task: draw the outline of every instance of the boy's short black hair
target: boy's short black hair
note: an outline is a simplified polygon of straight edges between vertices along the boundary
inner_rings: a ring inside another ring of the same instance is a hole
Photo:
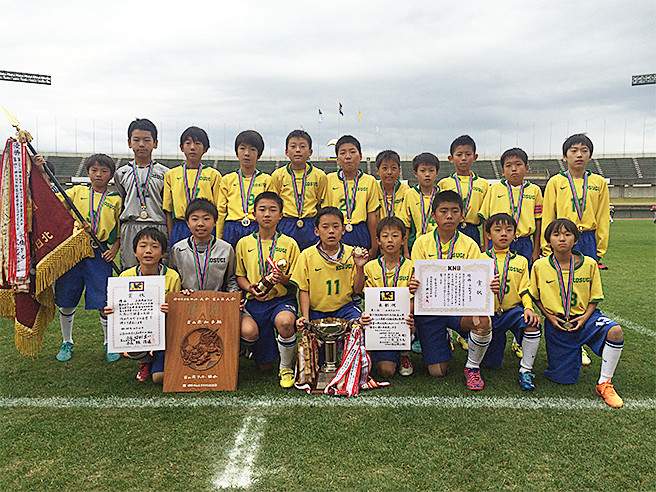
[[[376,169],[379,169],[383,161],[392,161],[396,163],[400,168],[401,164],[400,157],[398,153],[392,150],[384,150],[379,153],[376,157],[375,164]]]
[[[460,195],[454,191],[448,190],[446,191],[442,191],[438,193],[434,196],[433,201],[431,205],[431,212],[434,214],[441,203],[449,202],[450,203],[455,203],[459,206],[461,211],[463,210],[464,206],[463,201]]]
[[[289,145],[289,141],[293,138],[300,138],[306,140],[310,149],[312,149],[312,139],[308,132],[303,130],[297,129],[290,132],[286,139],[285,148],[287,149]]]
[[[150,131],[153,141],[157,140],[158,131],[155,125],[148,119],[143,119],[137,118],[131,122],[128,128],[128,140],[130,140],[132,136],[133,131],[135,130]]]
[[[98,154],[94,154],[88,157],[85,162],[86,171],[88,172],[91,167],[95,164],[109,168],[112,176],[114,175],[116,166],[114,161],[111,157],[105,154],[99,153]]]
[[[523,161],[525,165],[528,165],[528,158],[527,154],[523,149],[519,148],[512,148],[507,150],[501,155],[500,162],[502,167],[503,167],[506,159],[510,157],[516,157]]]
[[[209,138],[205,130],[195,126],[191,126],[186,129],[181,135],[180,140],[180,147],[190,138],[195,142],[200,142],[203,146],[205,150],[209,150],[210,146]]]
[[[577,133],[579,134],[574,134],[568,137],[563,144],[562,151],[563,149],[563,156],[566,156],[569,148],[576,144],[582,144],[588,147],[590,151],[590,157],[593,153],[593,144],[591,140],[587,135],[582,133]]]
[[[281,197],[277,194],[271,191],[266,191],[257,195],[254,201],[254,208],[256,208],[260,200],[266,199],[274,201],[278,204],[279,210],[281,213],[283,209],[283,201]]]
[[[570,233],[574,234],[576,242],[578,242],[580,235],[578,228],[572,221],[568,219],[561,218],[553,221],[546,227],[545,234],[545,240],[549,243],[552,234],[557,231],[564,229]]]
[[[205,198],[196,198],[189,203],[186,209],[185,214],[185,221],[188,221],[190,216],[194,212],[199,211],[203,211],[209,213],[213,217],[215,221],[218,220],[218,211],[216,206],[209,200]]]
[[[147,226],[140,230],[135,236],[133,240],[133,252],[137,253],[136,252],[139,241],[144,238],[149,238],[160,243],[163,252],[168,251],[168,242],[167,235],[155,227],[151,226]]]
[[[467,135],[461,135],[452,142],[450,146],[450,155],[454,156],[453,155],[455,150],[458,146],[470,146],[475,154],[476,152],[476,146],[475,142],[471,136]]]
[[[386,227],[393,228],[400,230],[403,238],[406,234],[406,229],[405,225],[403,221],[397,217],[391,216],[393,217],[385,217],[379,221],[376,231],[376,237],[380,239],[381,230]]]
[[[361,145],[357,138],[356,138],[351,135],[342,135],[338,140],[335,145],[335,154],[338,155],[339,149],[342,145],[349,143],[353,144],[357,149],[361,153],[362,153],[361,149]]]
[[[427,152],[416,155],[413,159],[412,162],[413,171],[417,172],[419,165],[423,164],[426,165],[431,165],[435,167],[437,172],[439,169],[439,162],[438,158],[434,154]]]
[[[492,228],[495,224],[508,225],[512,225],[516,232],[517,227],[517,223],[513,217],[506,213],[498,213],[491,216],[485,221],[484,228],[485,232],[490,233]]]
[[[241,144],[245,144],[250,145],[254,147],[258,150],[258,154],[257,158],[259,159],[262,155],[265,145],[263,138],[260,133],[254,130],[247,130],[239,133],[236,138],[234,147],[235,149],[235,153],[237,153],[238,148]]]
[[[336,207],[328,206],[320,209],[317,213],[315,217],[315,227],[319,227],[320,218],[326,215],[332,215],[338,217],[343,226],[344,222],[344,218],[343,213]]]

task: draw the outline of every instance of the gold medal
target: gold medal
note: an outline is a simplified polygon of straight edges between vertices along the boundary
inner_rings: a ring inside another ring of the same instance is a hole
[[[248,217],[244,217],[241,222],[242,226],[247,227],[252,223]]]
[[[565,321],[563,325],[564,329],[568,331],[572,329],[573,325],[570,321]]]
[[[582,232],[583,232],[583,226],[581,225],[579,225],[579,231]]]
[[[303,227],[304,223],[302,219],[299,218],[297,222],[296,221],[296,225],[299,229]]]
[[[353,251],[353,256],[356,257],[362,257],[364,254],[364,248],[357,246],[356,246]]]
[[[496,311],[496,315],[499,316],[501,316],[503,313],[503,311],[500,306]]]
[[[146,210],[146,207],[142,207],[142,209],[140,213],[140,218],[142,219],[146,219],[148,218],[148,214]]]
[[[353,227],[352,224],[348,223],[347,223],[345,227],[345,228],[347,232],[351,232],[353,231]]]

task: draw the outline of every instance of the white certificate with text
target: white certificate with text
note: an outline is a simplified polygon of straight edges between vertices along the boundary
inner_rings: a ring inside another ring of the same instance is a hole
[[[372,318],[372,323],[365,328],[365,350],[410,350],[411,344],[410,326],[405,321],[410,312],[410,293],[408,287],[366,287],[364,291],[365,297],[365,313]]]

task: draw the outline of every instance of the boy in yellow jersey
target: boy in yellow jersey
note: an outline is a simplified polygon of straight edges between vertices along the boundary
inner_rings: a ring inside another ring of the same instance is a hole
[[[168,248],[166,235],[156,227],[145,227],[136,234],[133,240],[133,250],[139,264],[122,272],[119,277],[165,275],[165,293],[181,291],[181,280],[179,275],[175,270],[164,265],[161,262]],[[141,363],[136,377],[137,381],[146,381],[152,376],[154,384],[163,384],[165,351],[153,351],[152,355],[146,352],[132,353],[128,355]],[[107,305],[104,309],[105,316],[113,313],[114,309]],[[164,303],[160,306],[161,312],[168,313],[168,303]]]
[[[325,194],[326,176],[322,170],[312,165],[308,160],[312,153],[312,140],[309,134],[303,130],[294,130],[287,136],[285,153],[290,160],[289,165],[277,169],[272,173],[270,189],[281,197],[283,201],[283,216],[278,225],[278,230],[284,234],[296,240],[300,249],[303,250],[317,242],[317,238],[314,233],[314,218]]]
[[[365,287],[407,287],[413,274],[413,264],[411,260],[405,258],[402,253],[402,249],[405,242],[406,227],[398,217],[384,217],[378,224],[376,233],[378,246],[382,256],[367,263],[364,268],[365,282]],[[401,351],[382,350],[369,352],[371,359],[375,364],[377,372],[384,378],[388,379],[392,377],[396,371],[398,365],[401,376],[408,376],[412,374],[414,369],[410,356],[410,351]],[[414,332],[413,309],[413,300],[411,300],[411,307],[406,320]],[[363,326],[367,326],[372,320],[369,316],[363,315],[361,319]]]
[[[344,233],[344,216],[337,207],[324,207],[318,211],[315,221],[315,232],[319,238],[319,243],[301,252],[290,281],[298,287],[301,316],[297,321],[297,329],[303,329],[304,321],[332,317],[350,320],[360,318],[362,313],[359,303],[353,300],[353,293],[361,292],[364,285],[364,267],[369,255],[364,247],[362,256],[354,256],[354,247],[343,244],[341,240]]]
[[[180,137],[180,149],[185,155],[186,160],[182,165],[168,171],[165,176],[163,203],[163,209],[166,213],[166,220],[169,237],[169,243],[171,247],[181,240],[189,237],[191,234],[185,220],[186,208],[194,198],[205,198],[216,204],[219,194],[219,187],[221,180],[221,174],[215,169],[207,165],[202,165],[201,158],[208,150],[210,146],[207,134],[203,129],[193,126],[186,129]]]
[[[508,248],[527,259],[530,265],[540,257],[540,235],[542,211],[542,193],[540,188],[536,185],[524,180],[525,175],[530,169],[526,152],[519,148],[511,148],[502,154],[500,161],[504,178],[500,182],[491,185],[478,214],[484,221],[497,213],[505,213],[511,215],[517,224],[516,236]],[[485,246],[490,247],[491,242]]]
[[[280,356],[279,372],[280,386],[288,389],[294,385],[294,371],[292,366],[296,345],[295,320],[298,309],[294,287],[290,285],[290,278],[300,253],[297,243],[291,238],[277,231],[277,225],[282,217],[283,202],[280,196],[272,191],[260,193],[254,200],[254,214],[259,226],[259,231],[240,239],[237,245],[237,281],[241,289],[246,291],[246,310],[241,323],[241,339],[244,346],[252,349],[253,358],[261,371],[270,370],[274,360]],[[258,285],[266,275],[271,275],[271,281],[274,285],[269,292],[261,290]],[[279,269],[272,267],[281,260],[287,261],[284,268]],[[274,328],[277,333],[277,347],[274,335]]]
[[[623,348],[623,332],[618,323],[601,314],[597,306],[603,299],[603,292],[597,264],[593,259],[573,249],[580,237],[578,226],[568,219],[557,219],[548,224],[544,236],[553,253],[534,262],[530,282],[530,295],[546,318],[544,328],[548,365],[544,375],[556,383],[571,384],[578,382],[581,365],[581,347],[585,344],[602,358],[601,369],[596,390],[609,406],[616,408],[623,406],[623,401],[615,391],[611,382]]]
[[[406,192],[403,210],[400,217],[404,222],[408,232],[408,239],[405,249],[405,255],[409,257],[416,239],[421,235],[433,232],[436,226],[431,214],[431,206],[433,198],[440,190],[435,183],[439,169],[439,159],[432,153],[423,153],[414,157],[412,163],[414,176],[418,179],[418,184]]]
[[[410,187],[399,180],[401,168],[400,158],[397,152],[390,150],[386,150],[381,152],[377,155],[375,164],[377,173],[380,178],[380,207],[378,211],[378,219],[379,221],[386,217],[401,217],[403,212],[405,194]]]
[[[442,377],[446,375],[451,357],[451,350],[447,335],[447,327],[461,334],[469,334],[468,357],[464,372],[468,390],[483,390],[484,384],[480,376],[480,365],[492,337],[489,317],[455,316],[415,316],[415,324],[421,345],[423,360],[432,376]],[[415,243],[412,254],[412,259],[480,259],[482,254],[477,244],[470,238],[459,231],[459,225],[463,217],[463,203],[459,194],[453,191],[442,191],[435,196],[432,205],[432,214],[437,226],[433,233],[420,236]],[[497,275],[490,284],[490,289],[496,294],[500,289]],[[415,286],[411,291],[415,291],[418,283],[414,278]]]
[[[106,359],[111,362],[118,360],[120,354],[107,353],[107,320],[102,311],[106,303],[108,278],[112,276],[112,263],[118,252],[120,244],[120,231],[119,218],[123,202],[117,193],[110,193],[107,186],[115,171],[115,164],[112,158],[104,154],[94,154],[86,159],[86,168],[92,186],[77,185],[66,191],[76,208],[83,214],[88,213],[88,223],[100,242],[106,246],[113,245],[103,253],[94,244],[94,258],[84,258],[55,282],[55,303],[59,307],[60,321],[63,343],[56,357],[59,362],[68,361],[72,357],[73,347],[72,330],[75,310],[85,290],[85,310],[98,309],[100,313],[100,322],[103,330]],[[45,161],[41,156],[35,156],[34,164],[48,182],[49,178],[43,169]]]
[[[256,169],[256,164],[264,149],[264,141],[261,135],[252,129],[239,133],[235,140],[235,151],[240,164],[240,168],[224,177],[221,183],[217,206],[218,210],[218,217],[216,232],[217,237],[223,239],[235,249],[239,239],[257,231],[258,226],[253,214],[253,206],[255,197],[270,188],[271,176]]]
[[[552,177],[547,183],[544,194],[542,225],[543,234],[542,245],[542,252],[545,257],[550,253],[548,241],[544,236],[544,229],[555,219],[565,218],[571,220],[577,227],[580,233],[580,240],[577,245],[578,250],[583,254],[592,258],[599,263],[607,250],[609,236],[610,212],[608,185],[603,177],[586,170],[586,166],[593,156],[593,142],[585,134],[574,134],[563,143],[563,159],[567,164],[568,169]]]
[[[529,275],[528,260],[510,249],[516,230],[516,219],[505,213],[497,213],[486,220],[484,228],[486,241],[493,245],[483,255],[495,261],[495,272],[500,276],[500,289],[495,300],[495,315],[492,319],[492,339],[481,364],[493,367],[501,366],[506,345],[506,332],[511,331],[516,339],[521,341],[523,351],[519,371],[518,380],[521,390],[534,390],[532,369],[539,346],[541,317],[533,310],[532,300],[529,294]]]
[[[379,186],[373,177],[358,169],[362,156],[360,142],[354,137],[350,135],[345,135],[339,138],[335,146],[337,161],[341,168],[338,172],[328,174],[325,197],[322,206],[329,206],[336,207],[345,214],[345,232],[342,240],[344,244],[366,248],[373,258],[377,248],[372,241],[375,235],[378,218],[377,211],[380,205],[379,198]]]
[[[455,166],[455,171],[451,176],[441,179],[438,186],[441,191],[454,190],[461,196],[464,205],[463,214],[463,222],[459,227],[463,233],[471,238],[480,246],[481,244],[479,230],[480,218],[478,214],[489,186],[486,180],[471,171],[471,167],[478,157],[474,140],[468,135],[462,135],[454,140],[450,147],[449,161]]]

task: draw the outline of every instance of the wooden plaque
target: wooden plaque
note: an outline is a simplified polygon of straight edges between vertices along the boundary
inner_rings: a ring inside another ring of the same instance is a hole
[[[177,293],[170,293],[166,296],[169,307],[166,324],[166,351],[163,388],[164,392],[227,391],[233,391],[237,388],[241,314],[239,308],[241,292],[226,293],[213,291],[197,291],[188,296]]]

